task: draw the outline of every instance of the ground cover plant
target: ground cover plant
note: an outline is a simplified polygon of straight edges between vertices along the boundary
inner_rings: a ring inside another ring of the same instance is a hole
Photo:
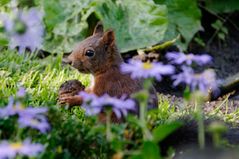
[[[221,81],[217,79],[215,71],[209,68],[214,64],[213,57],[204,53],[199,54],[187,53],[188,44],[193,41],[202,46],[207,44],[199,36],[198,31],[202,30],[201,19],[201,8],[206,9],[220,17],[222,13],[233,12],[239,9],[234,1],[228,1],[230,8],[224,7],[223,2],[208,2],[181,0],[159,0],[151,1],[143,0],[137,1],[85,0],[81,1],[73,0],[67,1],[61,0],[55,1],[43,0],[39,1],[13,0],[2,0],[0,4],[0,118],[0,158],[112,158],[116,159],[125,158],[141,159],[148,158],[152,159],[165,158],[193,158],[196,154],[203,159],[211,155],[222,155],[218,151],[237,159],[238,133],[238,106],[231,112],[229,94],[214,104],[208,102],[209,90],[221,94]],[[100,97],[84,92],[79,92],[84,99],[82,106],[70,108],[66,105],[61,107],[57,102],[59,88],[65,81],[76,79],[80,81],[86,86],[91,85],[91,76],[80,73],[69,65],[64,63],[64,56],[73,49],[75,43],[83,39],[90,34],[95,24],[100,20],[106,28],[112,28],[115,32],[118,46],[123,56],[138,53],[142,55],[152,51],[164,57],[159,60],[154,59],[149,62],[128,58],[127,62],[121,65],[121,72],[129,74],[134,79],[144,80],[144,89],[134,94],[133,98],[138,100],[139,111],[138,116],[129,112],[137,110],[137,105],[134,101],[123,96],[119,99],[105,95]],[[181,97],[169,98],[159,91],[158,95],[159,100],[157,109],[148,110],[148,99],[150,95],[150,83],[159,83],[165,79],[169,79],[167,86],[182,90]],[[209,44],[216,37],[223,42],[228,31],[221,21],[225,19],[218,18],[211,26],[216,30],[213,36],[209,39]],[[124,122],[116,123],[111,120],[112,111],[118,119],[124,118]],[[105,122],[101,122],[98,116],[104,110],[106,117]],[[172,51],[166,49],[173,44],[179,48]],[[185,4],[189,4],[190,9],[185,9]],[[187,139],[189,144],[183,145]],[[45,56],[46,52],[51,54]],[[44,58],[40,54],[44,53]]]

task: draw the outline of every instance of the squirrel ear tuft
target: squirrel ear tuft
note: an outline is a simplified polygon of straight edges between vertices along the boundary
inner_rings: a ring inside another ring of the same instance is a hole
[[[105,32],[103,36],[103,41],[105,45],[109,46],[115,43],[115,38],[114,31],[113,30],[109,30]]]
[[[102,22],[98,22],[94,29],[93,35],[98,34],[103,34],[104,30]]]

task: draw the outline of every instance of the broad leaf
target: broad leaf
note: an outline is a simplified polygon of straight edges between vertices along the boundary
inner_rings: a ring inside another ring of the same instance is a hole
[[[76,43],[83,39],[86,35],[86,31],[88,27],[87,19],[91,13],[93,13],[94,6],[91,4],[92,0],[85,0],[81,1],[75,0],[67,0],[69,1],[61,0],[52,1],[47,0],[43,0],[40,5],[44,7],[45,15],[44,21],[46,26],[46,34],[45,38],[44,49],[51,52],[67,52],[71,51]]]
[[[174,131],[180,127],[181,127],[181,123],[170,123],[172,124],[167,124],[159,125],[158,127],[154,128],[153,133],[153,137],[155,142],[159,142],[161,141],[169,135]]]
[[[167,28],[167,10],[165,5],[157,5],[153,2],[150,2],[146,0],[130,1],[132,0],[84,0],[80,1],[76,0],[58,0],[54,1],[50,0],[43,0],[38,3],[39,7],[43,7],[45,13],[44,22],[46,26],[46,34],[45,38],[44,49],[51,52],[68,52],[72,50],[75,44],[85,38],[88,30],[88,19],[94,12],[103,23],[106,28],[113,28],[116,34],[117,44],[121,52],[142,48],[153,45],[160,42],[164,37],[165,32]]]
[[[146,141],[143,143],[143,147],[141,151],[142,155],[142,158],[145,159],[157,159],[161,158],[160,155],[160,153],[158,145],[155,143],[150,141]]]
[[[0,6],[3,6],[9,3],[11,1],[9,0],[0,0]]]
[[[153,45],[160,42],[164,37],[165,32],[167,28],[167,10],[165,5],[157,5],[152,2],[145,0],[136,0],[138,1],[127,0],[117,1],[113,2],[112,0],[105,0],[100,4],[96,6],[96,13],[103,23],[106,28],[113,28],[116,33],[116,37],[118,46],[121,52],[125,52]]]
[[[165,35],[166,35],[164,40],[170,40],[176,37],[180,34],[181,36],[180,40],[176,41],[181,50],[186,50],[189,43],[193,37],[195,33],[202,29],[200,21],[201,17],[201,13],[198,7],[197,6],[197,0],[154,0],[156,3],[161,4],[166,4],[168,8],[168,13],[169,25],[167,31]]]
[[[228,13],[236,11],[239,11],[239,1],[237,0],[226,0],[228,1],[222,0],[209,0],[205,1],[206,3],[206,7],[213,12],[218,13]]]
[[[131,156],[130,158],[133,159],[161,159],[162,157],[160,155],[160,150],[157,144],[151,141],[144,141],[144,142],[141,149],[139,154]]]

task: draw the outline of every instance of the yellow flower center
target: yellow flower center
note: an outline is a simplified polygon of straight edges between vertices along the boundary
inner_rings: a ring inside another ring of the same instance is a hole
[[[186,55],[186,58],[189,60],[193,59],[193,55]]]
[[[19,107],[15,107],[17,106],[15,104],[13,108],[14,110],[18,110],[21,111],[25,109],[21,104]]]
[[[198,79],[199,78],[201,77],[201,74],[197,73],[198,74],[194,74],[194,77]]]
[[[39,123],[37,120],[33,119],[29,122],[31,122],[31,124],[36,125],[40,124]]]
[[[152,68],[154,66],[150,63],[143,63],[143,68],[147,70]]]
[[[23,146],[22,143],[18,142],[10,144],[10,147],[14,149],[14,150],[18,150]]]

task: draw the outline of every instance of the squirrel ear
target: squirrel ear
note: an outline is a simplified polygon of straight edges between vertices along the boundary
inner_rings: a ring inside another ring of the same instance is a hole
[[[106,46],[110,46],[110,45],[114,44],[115,40],[115,39],[114,31],[113,30],[109,30],[105,32],[103,36],[103,41]]]
[[[98,34],[103,34],[104,30],[103,25],[101,22],[98,22],[94,29],[93,35]]]

